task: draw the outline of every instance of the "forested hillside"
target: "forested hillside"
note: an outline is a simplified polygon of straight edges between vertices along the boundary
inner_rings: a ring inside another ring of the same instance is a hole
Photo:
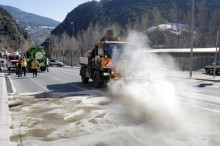
[[[60,22],[55,21],[55,20],[37,15],[30,13],[28,13],[17,8],[9,6],[0,5],[0,7],[1,7],[8,11],[16,21],[17,24],[27,32],[31,39],[33,43],[38,45],[40,44],[48,38],[50,33],[59,23]]]
[[[7,11],[0,7],[0,47],[7,49],[7,48],[18,49],[26,49],[28,46],[30,42],[30,40],[26,32],[25,32],[17,25],[15,21],[12,17]]]
[[[94,1],[88,2],[80,5],[68,14],[62,23],[52,31],[50,39],[43,45],[53,48],[54,44],[49,45],[49,41],[58,44],[62,44],[57,40],[67,39],[67,35],[72,40],[74,36],[74,42],[78,45],[74,48],[82,54],[96,42],[100,39],[101,35],[103,35],[106,29],[112,28],[118,31],[123,30],[127,31],[131,30],[135,30],[139,32],[142,32],[149,36],[151,46],[154,48],[181,48],[190,46],[192,17],[192,10],[191,12],[192,5],[191,0],[118,0],[101,0],[100,2]],[[216,33],[219,28],[220,22],[220,11],[218,8],[220,4],[219,0],[195,0],[195,9],[194,13],[195,17],[194,34],[194,47],[214,47],[216,40]],[[59,48],[66,49],[62,54],[66,54],[64,52],[68,52],[68,47],[63,46],[55,49],[59,52]]]

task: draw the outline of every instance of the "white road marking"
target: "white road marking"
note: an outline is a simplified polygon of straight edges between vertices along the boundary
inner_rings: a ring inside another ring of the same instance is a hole
[[[197,93],[184,92],[182,91],[179,93],[181,93],[180,96],[190,99],[198,100],[203,101],[205,101],[213,103],[220,104],[220,102],[219,98],[216,98],[216,96],[206,95],[201,94]]]
[[[52,69],[58,72],[67,73],[73,75],[78,75],[79,77],[79,73],[75,73],[70,71],[66,71],[57,69]]]
[[[58,79],[54,77],[49,77],[51,78],[58,81],[63,81],[60,79]]]
[[[70,86],[72,86],[81,90],[86,91],[85,89],[73,84],[70,84]]]
[[[30,78],[30,80],[31,80],[42,88],[47,91],[51,91],[48,89],[44,86],[38,82],[34,79]]]
[[[48,78],[49,77],[53,79],[58,81],[62,81],[63,80],[53,77],[43,74],[40,75],[43,76],[44,76]]]
[[[220,113],[220,111],[218,110],[213,109],[200,106],[196,105],[193,105],[191,102],[190,104],[186,103],[181,103],[183,104],[190,107],[204,110],[214,112],[216,113]]]

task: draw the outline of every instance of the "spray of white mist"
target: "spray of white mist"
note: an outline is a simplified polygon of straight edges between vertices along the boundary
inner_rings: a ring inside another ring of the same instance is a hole
[[[211,132],[216,136],[218,132],[212,130],[220,124],[209,124],[210,119],[209,112],[202,111],[184,106],[181,101],[182,90],[193,88],[186,85],[187,83],[182,80],[177,80],[179,84],[167,77],[172,69],[178,69],[171,56],[167,55],[163,56],[154,53],[150,53],[151,48],[149,47],[146,35],[132,31],[128,36],[127,41],[128,42],[136,46],[136,49],[128,46],[121,55],[113,52],[112,61],[122,76],[121,80],[114,82],[110,82],[108,86],[115,100],[120,103],[121,107],[117,110],[130,116],[140,124],[135,123],[129,131],[129,143],[138,141],[138,145],[151,145],[155,146],[162,145],[205,145],[210,145],[211,141],[209,136]],[[191,90],[187,95],[188,98],[192,96],[190,92],[197,93]],[[120,114],[117,119],[123,119]],[[218,141],[217,138],[213,141]],[[122,122],[126,123],[125,120]]]
[[[152,49],[148,46],[148,39],[146,35],[140,33],[134,32],[130,32],[126,41],[137,47],[129,47],[125,48],[123,53],[119,56],[118,54],[113,52],[112,60],[115,66],[122,76],[122,81],[114,82],[109,84],[109,88],[115,97],[121,101],[125,104],[127,108],[127,112],[137,120],[142,122],[147,121],[151,121],[154,123],[169,124],[173,125],[179,117],[180,111],[177,101],[176,91],[174,85],[165,78],[165,69],[173,67],[172,57],[167,56],[165,60],[161,58],[157,55],[148,51]]]

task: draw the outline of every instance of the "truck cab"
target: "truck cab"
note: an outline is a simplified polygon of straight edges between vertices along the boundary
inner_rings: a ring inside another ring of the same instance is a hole
[[[16,68],[16,63],[18,63],[20,61],[21,57],[18,53],[12,52],[14,53],[8,53],[6,56],[6,66],[8,69],[9,70],[13,69],[11,68]]]
[[[80,73],[82,81],[82,82],[87,83],[91,78],[93,81],[93,85],[96,87],[101,87],[102,85],[110,80],[117,80],[122,76],[119,72],[120,69],[117,67],[120,62],[121,64],[121,60],[124,56],[126,48],[132,48],[133,46],[129,43],[118,41],[102,41],[96,44],[94,49],[86,54],[86,57],[81,57],[80,60],[81,68]]]

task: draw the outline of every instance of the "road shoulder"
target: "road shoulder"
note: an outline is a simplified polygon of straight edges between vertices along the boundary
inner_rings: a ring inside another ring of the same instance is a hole
[[[6,146],[10,144],[9,133],[10,132],[9,125],[9,112],[8,101],[7,90],[5,78],[5,74],[4,73],[0,73],[0,145],[2,146]]]

